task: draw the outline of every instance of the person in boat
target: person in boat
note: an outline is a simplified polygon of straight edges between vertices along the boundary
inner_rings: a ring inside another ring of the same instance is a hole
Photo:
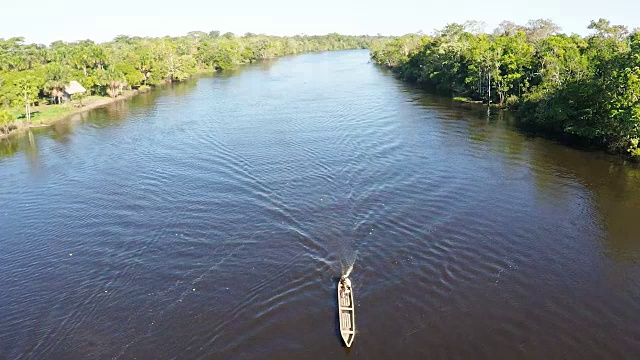
[[[349,279],[343,276],[340,281],[341,293],[341,297],[344,298],[348,297],[351,291],[351,283]]]

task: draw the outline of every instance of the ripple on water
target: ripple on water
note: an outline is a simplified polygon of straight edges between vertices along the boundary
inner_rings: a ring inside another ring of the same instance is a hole
[[[452,105],[450,100],[425,95],[397,81],[384,70],[366,63],[366,51],[304,55],[243,67],[234,74],[222,74],[168,87],[87,115],[65,136],[36,136],[37,150],[2,162],[0,264],[0,358],[211,358],[336,358],[345,356],[360,358],[625,358],[639,349],[638,275],[633,244],[617,235],[633,232],[616,232],[619,215],[633,210],[638,198],[623,189],[634,188],[633,171],[606,157],[567,149],[543,140],[526,137],[510,128],[508,115]],[[353,260],[358,334],[351,354],[342,350],[336,327],[335,280]]]

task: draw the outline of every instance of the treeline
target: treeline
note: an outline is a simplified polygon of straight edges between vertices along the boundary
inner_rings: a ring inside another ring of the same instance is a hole
[[[639,141],[640,137],[640,33],[636,31],[630,33],[626,27],[612,24],[608,20],[601,19],[590,23],[591,35],[585,37],[561,34],[559,26],[548,20],[534,20],[523,26],[504,21],[491,35],[478,30],[478,23],[451,24],[431,36],[412,34],[397,38],[375,40],[370,53],[373,60],[394,70],[401,78],[440,93],[496,104],[501,107],[517,110],[518,118],[521,122],[551,133],[576,137],[587,143],[605,147],[617,152],[626,152],[640,157]]]
[[[287,55],[308,52],[364,48],[368,48],[372,38],[364,36],[345,36],[341,35],[276,37],[248,33],[241,37],[228,33],[222,35],[217,31],[207,32],[191,32],[181,37],[148,38],[119,36],[110,42],[98,44],[90,40],[69,43],[58,41],[49,45],[25,44],[23,38],[0,39],[0,132],[7,132],[16,122],[6,109],[20,106],[28,112],[30,106],[42,104],[56,104],[61,102],[65,88],[71,80],[77,81],[87,89],[88,95],[96,95],[116,97],[125,89],[145,88],[164,82],[181,81],[200,71],[228,69],[240,64]]]

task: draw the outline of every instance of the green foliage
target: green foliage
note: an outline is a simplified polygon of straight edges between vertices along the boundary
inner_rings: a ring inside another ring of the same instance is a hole
[[[0,109],[0,131],[4,134],[8,134],[10,130],[14,127],[15,127],[15,118],[5,109]]]
[[[87,95],[118,96],[125,88],[144,89],[163,82],[182,81],[199,72],[229,69],[244,63],[302,52],[368,48],[373,38],[364,36],[344,36],[340,35],[280,37],[250,34],[240,38],[229,32],[221,36],[219,31],[204,32],[193,31],[182,37],[144,38],[121,35],[110,42],[97,44],[90,40],[68,43],[57,41],[48,46],[24,43],[23,37],[0,39],[0,106],[16,108],[23,106],[27,122],[30,118],[30,106],[47,101],[53,104],[61,104],[65,88],[71,80],[77,81],[87,89]],[[36,118],[40,118],[40,109]]]
[[[638,140],[640,136],[640,33],[629,34],[625,26],[612,25],[606,20],[593,21],[588,27],[595,33],[585,38],[558,34],[560,28],[548,20],[531,20],[525,27],[504,21],[492,35],[470,33],[465,25],[450,24],[433,36],[407,35],[397,38],[375,40],[371,47],[371,59],[392,69],[402,78],[432,90],[471,100],[496,103],[500,106],[518,110],[521,122],[555,133],[575,136],[618,152],[627,152],[639,157]]]
[[[151,86],[165,82],[182,81],[199,72],[229,69],[244,63],[304,52],[368,48],[374,38],[366,36],[345,36],[339,35],[278,37],[246,33],[243,38],[230,33],[192,31],[182,37],[144,38],[119,35],[111,42],[97,44],[90,40],[67,43],[58,40],[49,46],[30,44],[25,44],[23,38],[0,39],[0,107],[9,108],[15,115],[0,109],[0,131],[5,133],[16,128],[15,117],[24,118],[28,124],[32,118],[31,106],[40,104],[47,100],[51,104],[61,104],[65,88],[73,79],[87,88],[87,94],[74,94],[73,99],[91,95],[118,97],[126,87],[147,91]],[[33,119],[41,122],[64,115],[71,108],[54,105],[40,108],[33,115]]]
[[[22,74],[26,71],[46,68],[44,77],[47,86],[43,89],[43,95],[50,96],[52,88],[59,88],[55,82],[75,80],[81,83],[93,94],[101,94],[104,90],[100,85],[100,74],[110,68],[117,68],[118,73],[122,73],[128,86],[137,87],[143,85],[156,84],[162,81],[181,81],[200,71],[210,69],[227,69],[248,62],[304,52],[364,48],[368,48],[373,38],[340,35],[279,37],[250,34],[244,37],[238,37],[232,33],[226,33],[221,36],[219,31],[204,32],[193,31],[182,37],[143,38],[120,35],[111,42],[100,44],[87,40],[70,43],[58,41],[47,47],[40,45],[25,45],[23,38],[0,39],[0,84],[13,81],[10,74]]]
[[[118,63],[112,67],[116,74],[122,74],[121,79],[123,78],[124,82],[130,86],[135,88],[139,87],[143,83],[145,79],[144,74],[139,71],[135,68],[133,64],[129,63]]]
[[[519,104],[520,104],[520,100],[517,96],[513,95],[510,95],[506,100],[505,104],[506,104],[507,107],[513,109],[517,109]]]
[[[639,139],[637,138],[635,138],[630,140],[630,148],[629,146],[628,151],[632,156],[636,157],[640,157],[640,148],[638,147],[639,145]]]
[[[98,72],[98,77],[99,85],[104,88],[105,93],[112,97],[116,97],[122,93],[123,89],[126,85],[126,81],[125,76],[122,72],[118,70],[116,66],[114,66]]]
[[[48,94],[55,102],[60,103],[64,94],[64,90],[70,79],[70,70],[58,63],[50,63],[45,66],[45,82],[43,90],[43,93]]]
[[[15,88],[18,92],[18,96],[15,97],[19,99],[18,101],[23,104],[32,104],[38,102],[38,94],[44,83],[43,79],[29,73],[28,75],[18,78],[15,83]]]
[[[0,73],[0,105],[9,106],[25,105],[27,101],[31,104],[36,103],[40,100],[39,95],[40,89],[44,88],[45,76],[41,68],[37,70],[28,70],[17,72],[8,72]]]

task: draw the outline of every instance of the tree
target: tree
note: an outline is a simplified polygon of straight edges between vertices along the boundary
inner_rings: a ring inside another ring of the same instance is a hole
[[[603,107],[606,111],[602,128],[605,137],[612,148],[622,150],[626,149],[633,154],[638,154],[638,142],[640,138],[640,34],[633,34],[629,40],[629,51],[618,55],[613,60],[616,70],[609,76],[603,79],[606,98],[606,102]]]
[[[597,36],[608,38],[612,38],[617,41],[621,41],[625,36],[629,34],[628,28],[626,26],[618,25],[611,25],[610,21],[602,18],[597,21],[591,21],[587,29],[594,30]]]
[[[115,37],[113,41],[115,43],[119,43],[130,44],[133,40],[130,36],[124,35],[119,35]]]
[[[488,36],[485,35],[476,37],[471,43],[465,53],[465,57],[467,64],[466,76],[464,80],[468,90],[467,92],[473,99],[484,99],[488,100],[490,97],[490,73],[494,60],[491,55],[490,48],[492,39]]]
[[[465,26],[460,24],[454,23],[446,25],[443,29],[436,32],[437,36],[441,37],[449,41],[457,41],[462,35],[465,31]]]
[[[537,53],[537,73],[540,78],[539,81],[545,89],[557,89],[573,79],[579,80],[586,76],[588,72],[588,61],[581,51],[586,45],[581,39],[574,39],[560,34],[555,36],[551,36],[541,41]]]
[[[38,79],[35,76],[29,75],[21,78],[16,82],[17,87],[23,95],[23,103],[25,107],[25,119],[28,125],[30,124],[31,118],[31,105],[36,102],[40,87]]]
[[[60,105],[64,93],[65,87],[69,82],[69,72],[68,68],[64,67],[59,64],[55,63],[49,63],[46,68],[46,75],[44,87],[44,92],[49,94],[53,98],[52,102],[56,102]]]
[[[211,49],[211,53],[210,60],[213,68],[222,70],[232,68],[241,62],[240,53],[240,45],[236,39],[222,39],[214,43]]]
[[[533,61],[534,49],[527,41],[523,33],[519,33],[514,36],[508,37],[507,36],[497,37],[491,45],[489,49],[490,55],[485,60],[490,64],[489,73],[495,85],[499,105],[503,105],[508,96],[520,96],[524,87],[526,91],[527,84],[526,78]],[[489,90],[491,89],[491,85],[489,85]]]
[[[510,21],[504,21],[499,24],[499,26],[494,30],[493,34],[497,36],[513,36],[520,32],[525,32],[526,28],[523,26],[514,23]]]
[[[226,39],[234,39],[236,37],[235,34],[231,32],[228,32],[222,35],[222,37]]]
[[[9,113],[6,109],[0,109],[0,127],[5,135],[8,134],[12,127],[14,123],[14,119]]]
[[[100,84],[106,87],[106,93],[113,98],[114,98],[121,94],[122,90],[126,83],[125,79],[124,74],[115,69],[115,67],[111,67],[99,73]]]
[[[389,67],[403,79],[416,83],[425,88],[453,95],[485,100],[496,103],[501,107],[519,108],[519,118],[521,122],[559,135],[568,134],[595,144],[603,145],[614,151],[640,156],[640,34],[636,33],[629,35],[625,27],[612,25],[606,20],[593,21],[589,27],[595,34],[584,38],[559,34],[560,28],[548,19],[531,20],[525,28],[510,22],[502,22],[492,35],[476,34],[466,25],[450,24],[432,37],[413,35],[372,41],[371,58],[378,63]]]
[[[25,70],[24,67],[25,60],[22,56],[24,52],[24,37],[15,37],[7,40],[0,39],[0,70]]]
[[[466,32],[476,35],[483,33],[484,33],[487,26],[487,25],[484,21],[469,20],[464,23],[463,26]]]
[[[31,121],[31,107],[46,99],[54,103],[60,103],[65,86],[73,79],[84,85],[89,94],[116,97],[128,86],[133,88],[149,85],[156,85],[164,81],[181,81],[202,70],[218,70],[231,68],[246,62],[309,51],[364,48],[369,46],[374,37],[344,36],[340,35],[279,37],[250,34],[246,37],[236,37],[232,32],[221,36],[219,31],[204,32],[192,31],[185,36],[156,38],[145,38],[120,35],[112,41],[100,44],[87,40],[68,43],[56,41],[47,46],[36,44],[25,44],[23,38],[0,39],[0,105],[4,107],[24,106],[27,120]]]
[[[143,84],[146,79],[143,73],[137,70],[133,64],[129,63],[120,63],[113,65],[113,68],[117,74],[123,74],[124,82],[131,87],[138,87]]]
[[[151,45],[147,44],[142,44],[137,46],[134,50],[129,53],[127,58],[122,61],[132,65],[142,76],[141,85],[147,85],[152,72],[155,68],[154,64],[154,60],[152,54],[152,49]],[[131,85],[135,85],[135,82],[130,82]]]
[[[556,24],[550,19],[538,19],[536,20],[531,20],[526,24],[525,29],[527,36],[531,41],[536,42],[543,39],[556,34],[561,31],[561,27]]]

